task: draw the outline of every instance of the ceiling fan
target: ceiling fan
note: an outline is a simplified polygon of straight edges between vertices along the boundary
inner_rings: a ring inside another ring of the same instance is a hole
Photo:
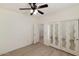
[[[48,7],[48,4],[44,4],[44,5],[37,6],[36,3],[28,3],[30,6],[30,8],[19,8],[19,10],[31,10],[30,16],[31,15],[32,15],[37,12],[43,15],[45,13],[37,9],[40,9]]]

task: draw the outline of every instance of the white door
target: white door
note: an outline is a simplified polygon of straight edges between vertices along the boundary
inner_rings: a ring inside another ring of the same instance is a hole
[[[39,42],[39,24],[34,24],[33,27],[33,42],[34,44],[38,42]]]

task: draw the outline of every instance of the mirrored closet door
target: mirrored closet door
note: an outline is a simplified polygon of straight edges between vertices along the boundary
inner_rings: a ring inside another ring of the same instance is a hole
[[[45,44],[49,45],[49,46],[57,48],[63,50],[67,52],[75,55],[79,55],[79,20],[67,20],[68,21],[53,22],[55,23],[45,25],[44,28],[45,32],[44,30],[44,40]]]
[[[67,50],[70,52],[75,53],[76,51],[77,44],[76,39],[76,22],[74,21],[67,21],[67,32],[66,30],[67,34],[66,33],[67,37]]]
[[[50,24],[50,43],[53,44],[53,24]]]
[[[59,38],[60,34],[59,35],[60,27],[60,22],[56,22],[52,24],[50,24],[50,37],[49,35],[50,39],[50,45],[53,46],[58,47],[56,48],[60,47],[60,36]]]

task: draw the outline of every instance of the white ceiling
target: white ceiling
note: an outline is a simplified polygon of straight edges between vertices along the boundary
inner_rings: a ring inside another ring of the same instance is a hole
[[[56,12],[65,8],[69,8],[73,6],[79,5],[78,3],[48,3],[48,8],[40,9],[42,11],[46,14],[47,14],[50,13],[48,14],[55,12]],[[25,10],[23,11],[18,9],[20,8],[24,8],[22,7],[26,8],[24,7],[31,7],[26,3],[0,3],[0,8],[5,8],[9,10],[10,10],[21,13],[26,14],[30,14],[30,11],[29,10]],[[43,3],[37,3],[38,6],[42,4],[45,4]],[[38,15],[40,15],[39,13]]]

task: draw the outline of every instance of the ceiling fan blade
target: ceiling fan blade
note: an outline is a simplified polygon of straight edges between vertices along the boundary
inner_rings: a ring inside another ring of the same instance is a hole
[[[29,3],[30,7],[33,9],[32,3]]]
[[[44,13],[42,11],[38,10],[39,13],[43,15]]]
[[[31,6],[32,6],[31,3],[27,3]]]
[[[31,10],[31,8],[19,8],[19,10]]]
[[[43,8],[44,8],[48,7],[48,4],[45,4],[40,6],[39,5],[38,9]]]

